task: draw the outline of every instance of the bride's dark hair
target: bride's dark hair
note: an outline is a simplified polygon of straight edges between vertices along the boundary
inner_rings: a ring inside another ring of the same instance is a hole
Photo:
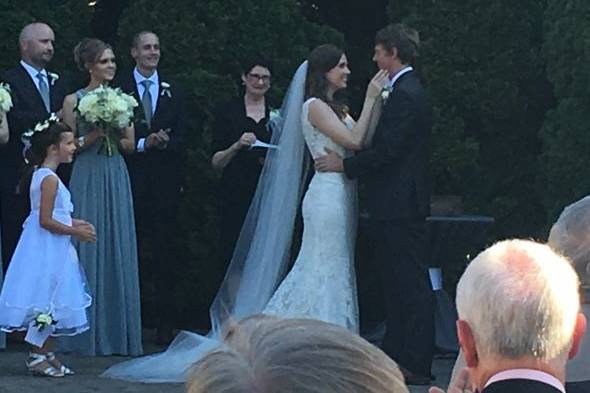
[[[339,117],[345,117],[346,107],[344,104],[328,99],[327,94],[328,82],[325,75],[333,68],[337,66],[344,52],[343,50],[331,44],[326,44],[317,47],[308,55],[308,67],[305,88],[305,98],[316,97],[327,103]]]

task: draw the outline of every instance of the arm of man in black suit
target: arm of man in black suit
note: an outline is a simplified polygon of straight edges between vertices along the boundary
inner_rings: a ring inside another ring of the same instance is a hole
[[[368,149],[358,152],[355,156],[345,159],[343,162],[344,171],[347,177],[352,178],[357,178],[380,169],[380,168],[393,162],[407,151],[417,136],[413,127],[415,114],[414,107],[414,101],[410,94],[402,90],[394,90],[391,94],[381,114],[382,117],[375,132],[375,136],[379,135],[379,141],[373,140],[373,145]]]

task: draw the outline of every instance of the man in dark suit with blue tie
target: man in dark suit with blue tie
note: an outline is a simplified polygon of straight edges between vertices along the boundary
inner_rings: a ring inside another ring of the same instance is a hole
[[[48,25],[43,23],[33,23],[24,27],[19,35],[20,62],[16,67],[3,73],[1,79],[10,85],[14,106],[7,115],[10,134],[9,142],[0,148],[0,219],[2,227],[2,253],[4,264],[9,262],[19,238],[22,224],[29,211],[28,190],[19,190],[18,186],[21,170],[24,164],[23,153],[24,146],[21,141],[21,135],[40,121],[44,120],[61,109],[65,95],[69,93],[63,80],[58,74],[47,71],[46,67],[52,59],[54,52],[54,33]]]
[[[175,244],[178,240],[177,215],[184,175],[184,135],[186,123],[185,98],[181,89],[158,71],[160,56],[160,43],[157,35],[149,31],[142,31],[134,36],[131,48],[131,54],[137,64],[133,71],[122,75],[117,83],[126,93],[133,94],[140,104],[134,125],[137,144],[135,152],[126,158],[132,185],[138,238],[143,297],[146,298],[148,282],[154,284],[155,313],[158,342],[164,344],[172,339],[172,328],[175,324],[175,313],[174,290],[178,276],[178,257],[175,252]]]

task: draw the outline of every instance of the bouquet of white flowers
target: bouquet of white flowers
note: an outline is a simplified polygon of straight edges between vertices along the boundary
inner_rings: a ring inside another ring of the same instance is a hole
[[[11,109],[13,105],[12,100],[10,93],[10,89],[9,85],[4,83],[0,83],[0,112],[2,113],[6,113]],[[2,120],[0,116],[0,125]]]
[[[122,129],[128,126],[132,122],[134,114],[134,108],[138,106],[137,101],[130,95],[124,93],[118,88],[113,88],[101,86],[91,91],[81,98],[76,109],[80,116],[83,122],[90,123],[105,130],[105,137],[99,151],[110,157],[117,151]]]

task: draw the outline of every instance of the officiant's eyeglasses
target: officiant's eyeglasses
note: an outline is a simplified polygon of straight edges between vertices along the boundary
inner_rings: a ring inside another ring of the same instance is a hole
[[[269,83],[271,78],[271,76],[269,75],[262,75],[254,73],[248,73],[247,76],[250,79],[256,82],[261,81],[264,83]]]

